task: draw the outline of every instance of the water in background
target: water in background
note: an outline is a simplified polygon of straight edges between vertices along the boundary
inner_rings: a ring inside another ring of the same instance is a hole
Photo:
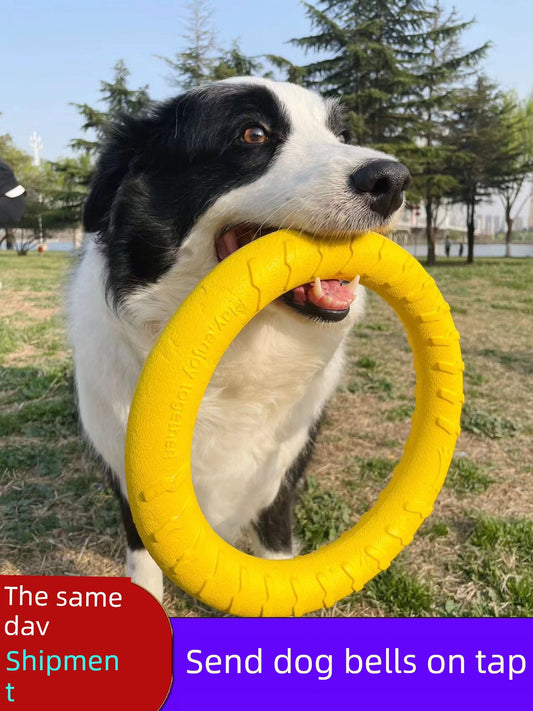
[[[491,257],[496,258],[505,256],[505,244],[476,244],[474,248],[474,257]],[[511,245],[511,251],[512,257],[518,258],[529,257],[533,257],[533,243],[516,243]],[[424,244],[400,243],[409,253],[419,258],[425,258],[427,255],[427,246]],[[46,244],[49,251],[73,251],[73,244],[70,242],[49,240]],[[450,257],[459,257],[459,244],[452,243]],[[437,256],[445,258],[444,245],[439,243],[436,250]],[[466,260],[467,249],[465,243],[463,255]]]
[[[505,257],[506,246],[503,242],[499,244],[474,244],[474,257]],[[519,258],[526,257],[533,257],[533,243],[516,243],[511,245],[511,256]],[[407,243],[402,245],[409,253],[419,258],[423,258],[427,257],[427,245],[423,244],[411,244]],[[450,253],[451,257],[459,257],[459,245],[452,242]],[[444,245],[439,243],[436,248],[436,254],[440,257],[445,257]],[[467,251],[467,246],[465,243],[462,257],[466,259]]]

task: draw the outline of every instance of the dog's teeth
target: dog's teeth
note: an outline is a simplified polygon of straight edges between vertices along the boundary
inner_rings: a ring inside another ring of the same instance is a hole
[[[313,288],[313,293],[316,298],[320,298],[322,297],[324,293],[321,285],[321,281],[319,277],[318,276],[315,280]]]
[[[347,286],[352,292],[355,298],[358,285],[359,285],[360,280],[360,276],[358,275],[354,277],[354,278]]]

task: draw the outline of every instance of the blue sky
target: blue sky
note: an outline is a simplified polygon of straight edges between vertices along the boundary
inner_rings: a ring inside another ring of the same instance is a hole
[[[131,87],[149,84],[151,97],[161,99],[176,92],[165,80],[168,71],[156,54],[170,56],[183,47],[182,35],[187,14],[187,0],[144,0],[80,2],[73,0],[20,0],[3,9],[0,63],[2,69],[0,87],[0,133],[10,133],[19,147],[29,150],[29,136],[35,130],[42,136],[45,158],[52,159],[68,153],[68,140],[80,135],[80,118],[69,102],[97,104],[99,80],[111,78],[111,68],[119,58],[124,59],[131,72]],[[533,0],[455,0],[462,18],[477,17],[478,23],[464,38],[469,49],[491,39],[494,46],[484,66],[487,73],[507,88],[515,88],[523,97],[533,89]],[[297,62],[303,58],[300,51],[285,43],[288,39],[309,33],[309,25],[299,0],[212,0],[213,18],[219,44],[227,46],[238,37],[245,54],[279,53]],[[451,8],[454,3],[450,0],[442,0],[444,7]]]

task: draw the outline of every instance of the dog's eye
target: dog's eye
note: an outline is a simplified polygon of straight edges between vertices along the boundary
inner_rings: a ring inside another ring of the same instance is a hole
[[[350,143],[352,138],[351,133],[347,130],[343,130],[338,136],[338,140],[342,143],[346,144]]]
[[[256,145],[262,144],[268,141],[268,134],[261,126],[257,125],[247,128],[241,135],[241,140],[246,143]]]

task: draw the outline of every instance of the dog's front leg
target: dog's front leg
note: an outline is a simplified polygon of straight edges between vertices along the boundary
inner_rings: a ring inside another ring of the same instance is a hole
[[[127,540],[126,571],[127,576],[131,578],[132,582],[147,590],[161,603],[163,599],[163,576],[160,569],[145,548],[133,520],[129,504],[121,492],[118,492],[122,518]]]
[[[300,487],[305,474],[305,470],[311,458],[320,426],[320,421],[311,427],[307,442],[285,474],[275,499],[269,506],[260,511],[256,519],[252,524],[252,538],[254,554],[260,557],[270,559],[287,559],[295,557],[298,553],[299,546],[294,537],[294,510]]]

